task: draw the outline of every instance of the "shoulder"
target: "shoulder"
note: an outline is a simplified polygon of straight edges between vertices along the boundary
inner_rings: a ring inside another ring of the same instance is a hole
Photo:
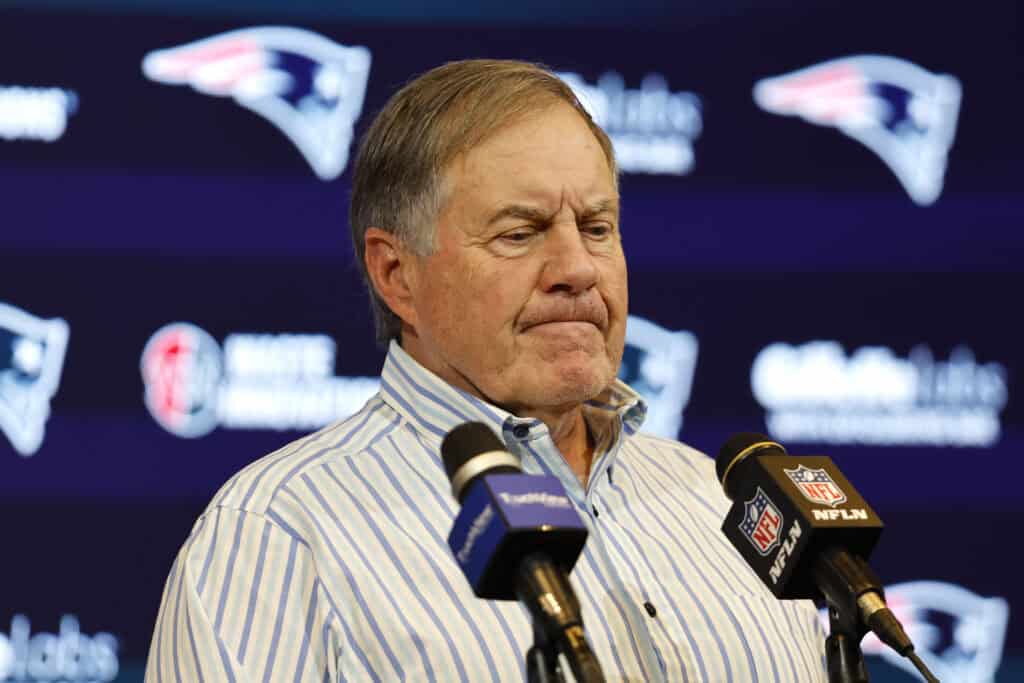
[[[376,395],[357,413],[297,440],[253,462],[230,478],[214,496],[204,515],[220,508],[261,515],[266,514],[278,492],[296,478],[330,461],[365,456],[369,446],[399,427],[400,417]]]
[[[622,455],[618,461],[624,464],[640,476],[671,484],[673,489],[685,491],[688,499],[698,500],[716,515],[723,517],[730,504],[716,477],[714,460],[698,449],[684,443],[642,432],[638,432],[624,438]]]
[[[641,431],[628,436],[625,441],[626,448],[640,459],[670,467],[688,470],[692,478],[708,484],[717,484],[713,459],[701,451],[685,443],[646,433]]]

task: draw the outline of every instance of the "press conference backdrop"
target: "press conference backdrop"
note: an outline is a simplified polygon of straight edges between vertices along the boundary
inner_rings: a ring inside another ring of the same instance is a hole
[[[889,585],[889,597],[932,669],[945,681],[1024,681],[1023,591],[1016,559],[1024,523],[1021,299],[1024,294],[1020,29],[1014,0],[956,4],[802,2],[785,10],[737,0],[699,9],[644,0],[627,6],[596,2],[462,8],[455,3],[382,9],[370,3],[121,2],[50,2],[0,4],[0,497],[4,547],[0,567],[0,681],[140,681],[164,580],[176,552],[208,498],[235,470],[301,435],[355,410],[373,392],[382,360],[348,242],[347,209],[354,141],[395,88],[435,64],[466,57],[508,57],[544,61],[575,89],[615,142],[622,172],[623,234],[630,267],[631,312],[623,373],[652,403],[648,428],[713,453],[732,431],[766,431],[798,454],[830,454],[888,524],[872,563]],[[875,681],[911,681],[914,677],[869,639],[863,643]]]

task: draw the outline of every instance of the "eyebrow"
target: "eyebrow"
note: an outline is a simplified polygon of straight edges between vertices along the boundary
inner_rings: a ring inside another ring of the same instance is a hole
[[[549,213],[531,206],[516,204],[511,204],[503,207],[493,215],[487,225],[492,225],[506,218],[517,218],[539,223],[550,222],[556,212]],[[578,218],[585,219],[611,211],[618,211],[618,199],[611,198],[598,201],[584,208],[582,212],[578,214]]]

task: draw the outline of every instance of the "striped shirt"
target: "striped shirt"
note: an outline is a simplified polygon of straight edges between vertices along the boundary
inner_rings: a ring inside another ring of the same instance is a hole
[[[570,579],[580,600],[588,637],[609,681],[825,682],[824,637],[811,602],[775,600],[719,530],[729,504],[716,480],[712,460],[687,446],[637,432],[647,408],[637,394],[619,381],[583,408],[590,429],[601,436],[585,489],[560,455],[541,420],[515,416],[456,389],[422,367],[393,342],[382,372],[380,392],[357,414],[291,444],[243,469],[218,492],[185,541],[167,580],[147,665],[146,682],[393,681],[525,681],[525,654],[533,642],[528,613],[518,603],[486,601],[475,597],[445,540],[458,510],[440,460],[440,442],[451,427],[475,419],[491,425],[529,472],[558,476],[588,527],[590,535]]]

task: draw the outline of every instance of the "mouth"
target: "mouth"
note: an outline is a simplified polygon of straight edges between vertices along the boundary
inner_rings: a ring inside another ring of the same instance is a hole
[[[587,332],[593,330],[600,332],[600,327],[597,323],[587,320],[551,320],[532,323],[522,329],[525,332],[534,331],[555,334],[570,334],[582,331]]]
[[[607,331],[609,322],[607,312],[599,302],[593,302],[581,301],[571,305],[544,307],[540,310],[535,309],[530,311],[519,320],[521,332],[527,332],[531,330],[566,333],[596,330],[603,335]]]

